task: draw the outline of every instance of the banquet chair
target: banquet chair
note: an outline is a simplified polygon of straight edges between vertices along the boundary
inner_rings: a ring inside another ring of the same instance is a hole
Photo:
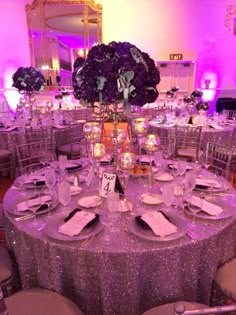
[[[179,302],[162,305],[157,307],[155,307],[143,313],[142,315],[195,315],[200,314],[198,315],[205,314],[213,315],[218,314],[227,314],[230,312],[234,312],[236,309],[236,304],[230,305],[211,307],[209,307],[206,305],[193,302],[184,302]]]
[[[9,169],[10,173],[10,177],[13,178],[14,178],[14,160],[13,153],[11,150],[12,135],[9,133],[2,135],[1,133],[0,138],[0,173],[2,173],[5,175],[8,171]]]
[[[85,137],[84,139],[83,130],[83,123],[79,123],[75,124],[71,124],[68,129],[67,134],[67,142],[56,147],[57,156],[62,155],[66,155],[69,159],[73,159],[80,158],[83,154],[85,146],[86,148],[87,146]]]
[[[91,109],[89,108],[83,108],[75,106],[74,111],[74,119],[77,120],[82,120],[89,121],[91,118]]]
[[[224,108],[223,113],[228,120],[235,120],[236,118],[236,110],[225,110]]]
[[[49,161],[55,159],[55,152],[54,147],[53,147],[51,142],[47,140],[43,140],[34,142],[28,143],[26,143],[19,145],[16,146],[16,151],[19,174],[17,175],[23,174],[26,168],[32,167],[36,164],[45,164]]]
[[[201,160],[202,164],[208,165],[207,166],[209,170],[227,179],[229,179],[231,168],[231,162],[233,150],[234,149],[229,146],[223,145],[220,143],[212,142],[208,142],[207,145],[205,153],[202,155]]]
[[[25,131],[26,142],[34,142],[46,139],[50,139],[53,143],[53,131],[51,126],[43,126],[39,128],[26,128]]]
[[[220,290],[225,296],[234,301],[236,301],[236,259],[235,257],[225,263],[220,267],[218,269],[215,276],[214,280],[214,284],[217,287],[213,286],[216,292],[216,288],[220,288]]]
[[[188,161],[198,161],[201,156],[203,152],[200,148],[201,143],[201,139],[202,127],[200,126],[195,127],[191,126],[181,126],[177,125],[175,128],[176,144],[175,158],[182,158],[187,160]]]
[[[30,289],[19,291],[9,297],[5,298],[6,308],[10,315],[82,315],[84,314],[79,308],[76,304],[66,297],[60,294],[53,291],[47,289],[37,288]]]
[[[9,293],[11,288],[12,283],[14,276],[12,261],[10,255],[8,251],[5,247],[0,247],[0,287],[2,290],[4,294],[4,296],[8,296]]]

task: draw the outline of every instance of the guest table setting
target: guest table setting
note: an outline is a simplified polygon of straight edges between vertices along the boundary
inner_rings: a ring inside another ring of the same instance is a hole
[[[235,206],[236,196],[233,189],[224,179],[214,175],[194,163],[166,160],[159,157],[154,164],[156,151],[153,156],[136,156],[134,161],[128,152],[118,157],[118,177],[123,185],[120,190],[108,191],[105,197],[101,192],[104,176],[114,175],[112,163],[99,162],[98,172],[94,173],[94,165],[89,158],[70,161],[63,157],[37,172],[17,178],[6,194],[4,201],[7,245],[16,258],[23,288],[38,286],[55,290],[69,297],[77,303],[85,313],[110,314],[139,314],[155,305],[177,300],[193,300],[203,303],[209,303],[212,283],[217,267],[234,255],[235,247],[233,235],[236,231],[235,218]],[[137,166],[147,166],[146,173],[135,172]]]

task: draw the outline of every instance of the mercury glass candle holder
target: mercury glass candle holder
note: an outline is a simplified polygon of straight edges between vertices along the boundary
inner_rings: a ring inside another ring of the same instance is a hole
[[[98,122],[88,122],[83,125],[83,132],[85,137],[90,143],[94,143],[101,139],[100,138],[102,133],[102,131],[100,125]]]
[[[113,130],[112,135],[111,133],[112,141],[113,145],[116,146],[114,145],[120,146],[126,141],[127,135],[126,137],[126,132],[122,129],[116,129],[118,130]]]
[[[101,159],[105,156],[106,152],[106,148],[104,144],[102,143],[95,143],[93,146],[93,150],[92,154],[94,161],[94,163],[96,170],[95,170],[97,175],[99,175],[99,163]]]
[[[129,152],[126,152],[119,154],[118,158],[118,162],[119,166],[123,171],[127,171],[134,168],[136,161],[136,157],[134,153]]]
[[[148,122],[146,118],[136,118],[135,120],[134,118],[133,125],[134,132],[137,136],[138,144],[139,153],[139,157],[141,155],[141,151],[143,139],[146,134],[147,134],[148,130]]]

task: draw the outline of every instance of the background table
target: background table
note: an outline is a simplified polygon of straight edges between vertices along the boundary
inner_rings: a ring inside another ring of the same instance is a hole
[[[212,282],[218,266],[235,255],[236,249],[235,239],[236,227],[234,216],[225,220],[197,222],[197,240],[192,240],[186,235],[180,239],[169,242],[148,241],[137,237],[128,231],[124,225],[131,215],[127,213],[121,213],[120,232],[110,235],[110,244],[104,242],[109,231],[105,229],[95,237],[88,241],[60,241],[49,238],[43,231],[39,232],[32,228],[31,221],[16,222],[7,211],[16,205],[25,192],[12,188],[5,194],[4,207],[6,215],[6,234],[7,246],[14,255],[18,265],[20,277],[23,288],[28,288],[37,286],[55,290],[74,300],[86,314],[122,314],[137,315],[150,308],[162,304],[179,300],[195,301],[208,304],[210,300]],[[131,178],[129,191],[134,192],[131,197],[138,196],[144,191],[143,180],[139,178]],[[227,198],[217,197],[223,205],[227,205],[234,210],[233,203],[229,205]],[[181,218],[186,226],[192,224],[192,220],[183,214]],[[51,216],[59,215],[63,208],[59,206]],[[72,206],[76,206],[77,196],[72,200]],[[154,206],[146,206],[144,208],[158,209]]]

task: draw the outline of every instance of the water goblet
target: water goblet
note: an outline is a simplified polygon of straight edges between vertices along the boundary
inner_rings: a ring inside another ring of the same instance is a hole
[[[167,206],[168,209],[173,203],[175,198],[174,192],[175,194],[175,187],[174,183],[170,183],[163,185],[162,190],[162,196],[164,204]]]
[[[187,167],[186,161],[182,160],[178,160],[176,164],[177,168],[177,171],[180,176],[184,175],[186,171]]]
[[[71,200],[71,196],[70,185],[69,183],[65,181],[61,181],[58,186],[58,198],[59,202],[63,205],[64,208],[64,212],[68,212],[70,209],[71,208],[67,207]]]
[[[26,195],[27,200],[26,201],[26,205],[28,209],[29,210],[33,213],[35,214],[35,215],[31,224],[32,227],[37,229],[38,228],[42,225],[42,222],[37,218],[36,213],[40,208],[42,205],[42,190],[40,189],[32,189],[27,192]]]

